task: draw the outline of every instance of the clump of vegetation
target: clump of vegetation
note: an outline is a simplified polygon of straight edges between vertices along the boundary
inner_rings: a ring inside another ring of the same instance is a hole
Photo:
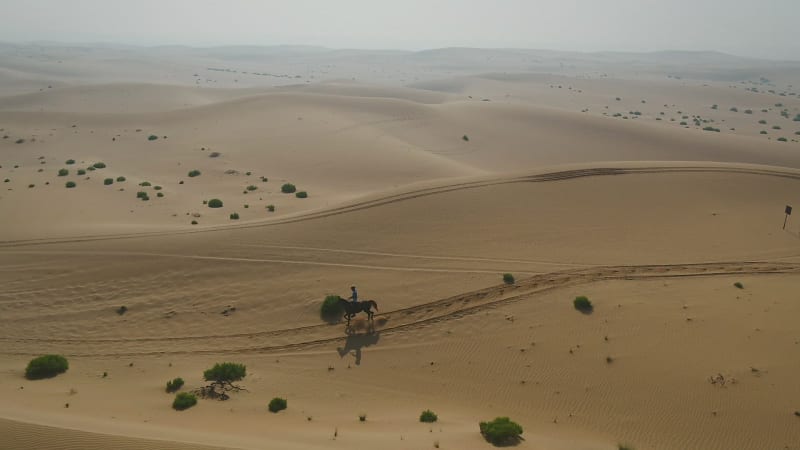
[[[192,220],[191,223],[191,225],[196,225],[199,223],[195,220]]]
[[[139,186],[145,187],[149,187],[153,185],[150,182],[146,181],[139,183]]]
[[[158,192],[157,195],[157,197],[162,198],[164,197],[164,194],[162,192]]]
[[[704,127],[703,130],[706,131],[720,132],[721,131],[719,128],[715,128],[711,126],[706,126],[708,127]]]
[[[86,170],[84,169],[78,169],[77,171],[77,175],[81,176],[86,174]]]
[[[432,423],[438,421],[438,416],[432,411],[430,410],[426,410],[421,413],[420,418],[419,417],[420,422],[428,423]]]
[[[16,144],[21,144],[25,142],[25,140],[26,139],[20,138],[15,141]]]
[[[732,112],[738,112],[738,108],[736,107],[731,107],[730,110]]]
[[[222,155],[221,154],[220,152],[211,152],[209,155],[210,158],[216,158]]]
[[[86,170],[90,171],[94,171],[97,169],[92,166],[90,166],[86,168]]]
[[[199,389],[196,391],[203,397],[215,398],[221,400],[227,400],[229,397],[228,392],[241,390],[243,388],[233,383],[241,380],[246,377],[246,366],[242,364],[227,362],[222,363],[217,363],[210,369],[204,371],[203,376],[206,381],[210,382],[210,384]]]
[[[364,422],[366,421],[367,415],[363,413],[358,416],[360,422]]]
[[[618,444],[618,450],[634,450],[634,447],[631,446],[626,444]]]
[[[148,138],[149,141],[153,141],[158,139],[158,136],[156,135],[149,135]]]
[[[504,445],[512,445],[518,443],[523,430],[520,425],[510,420],[509,417],[497,417],[495,420],[487,422],[480,422],[479,426],[481,433],[487,441],[497,446]]]
[[[266,208],[269,212],[274,212],[275,210],[275,206],[271,204],[269,205],[267,205]]]
[[[325,320],[329,320],[338,319],[342,314],[342,308],[339,302],[340,298],[338,295],[327,295],[323,301],[320,308],[320,316]]]
[[[716,104],[715,104],[711,106],[711,109],[716,110],[718,109],[718,105]]]
[[[579,296],[574,299],[573,304],[575,309],[585,313],[593,311],[593,306],[590,300],[585,296]]]
[[[744,287],[742,283],[740,282],[736,282],[735,281],[734,286],[739,289],[743,289]]]
[[[239,218],[240,218],[238,213],[231,213],[229,217],[230,217],[231,220],[239,220]]]
[[[180,411],[185,410],[194,406],[197,404],[197,398],[194,394],[186,392],[182,392],[177,394],[176,395],[172,407],[176,410]]]
[[[96,162],[91,166],[97,169],[102,169],[107,167],[105,163],[101,162]]]
[[[287,400],[282,398],[276,397],[271,400],[268,405],[268,410],[273,413],[276,413],[287,408]]]
[[[196,177],[201,175],[201,173],[199,170],[195,169],[188,172],[188,176],[191,177]]]
[[[503,273],[503,280],[505,284],[510,284],[508,285],[514,284],[515,280],[515,279],[513,275],[509,273],[505,273],[504,275]]]
[[[124,305],[123,305],[118,308],[117,309],[116,311],[118,315],[124,315],[128,310],[128,308]]]
[[[255,185],[250,185],[246,187],[247,192],[248,191],[254,191],[258,189]]]
[[[758,123],[764,125],[762,124],[767,124],[767,121],[763,119],[762,119],[758,121]]]
[[[172,393],[178,391],[184,384],[184,380],[179,377],[174,379],[167,382],[166,385],[166,392],[168,393]]]
[[[283,193],[290,194],[296,192],[296,186],[290,183],[286,183],[281,186],[281,192]]]
[[[462,138],[463,141],[468,142],[470,140],[468,136],[467,135],[463,135]]]
[[[747,109],[743,112],[746,114],[753,114],[753,110],[751,109]]]
[[[75,164],[75,160],[73,159],[68,159],[65,163],[65,164],[70,165]]]
[[[148,197],[148,196],[147,192],[142,191],[138,191],[136,195],[137,199],[147,199]]]
[[[68,176],[69,174],[69,170],[64,168],[58,170],[58,176]]]
[[[777,130],[781,130],[781,127],[779,125],[775,125],[771,127],[773,128],[771,129]]]
[[[788,142],[787,138],[783,137],[779,137],[777,140],[777,141],[782,142]]]
[[[29,363],[25,371],[25,377],[30,380],[34,380],[54,377],[59,374],[66,372],[68,370],[69,366],[67,359],[61,355],[49,354],[32,359]]]
[[[153,189],[157,191],[162,190],[162,186],[157,185],[157,186],[152,187],[155,188]]]
[[[72,181],[69,181],[65,183],[66,188],[74,188],[76,187],[76,183]]]
[[[119,182],[125,182],[126,180],[127,179],[123,176],[118,176],[120,177],[117,177],[116,181]]]
[[[104,185],[112,185],[114,183],[114,179],[112,178],[107,178],[105,179],[104,180]]]
[[[304,199],[308,197],[308,195],[306,191],[300,191],[295,194],[295,195],[297,198]]]
[[[208,207],[213,208],[220,208],[223,206],[223,202],[219,199],[215,198],[208,201]]]

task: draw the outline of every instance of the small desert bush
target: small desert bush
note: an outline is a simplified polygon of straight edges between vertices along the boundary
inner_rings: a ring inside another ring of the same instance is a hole
[[[341,315],[342,311],[341,304],[340,306],[339,301],[340,297],[336,295],[327,295],[323,301],[320,308],[320,316],[324,319],[330,319],[337,318]]]
[[[58,176],[65,176],[69,175],[69,173],[68,169],[65,169],[63,168],[58,170]]]
[[[781,127],[777,125],[775,125],[771,127],[773,128],[771,129],[777,130],[781,130]]]
[[[722,131],[718,128],[716,128],[709,126],[705,127],[702,129],[705,131],[707,131],[719,132]]]
[[[288,194],[296,192],[296,187],[294,184],[288,183],[284,183],[281,188],[281,192]]]
[[[162,192],[158,192],[157,195],[157,197],[162,198],[164,197],[164,194]]]
[[[585,296],[577,296],[573,302],[574,308],[580,311],[585,312],[589,312],[593,310],[593,306],[589,299]]]
[[[295,194],[295,196],[298,198],[303,199],[308,197],[308,195],[306,191],[300,191]]]
[[[739,289],[743,289],[743,284],[740,282],[736,282],[735,281],[734,286]]]
[[[518,424],[512,421],[507,417],[498,417],[494,420],[489,422],[480,422],[479,427],[481,433],[487,441],[495,445],[505,445],[514,444],[518,442],[523,431],[522,427]]]
[[[753,113],[752,109],[747,109],[743,112],[746,114],[753,114]]]
[[[229,382],[238,381],[246,377],[246,366],[242,364],[226,362],[224,363],[217,363],[211,368],[203,372],[203,376],[206,381],[213,382]]]
[[[148,197],[148,196],[147,192],[142,191],[138,191],[140,192],[137,192],[136,196],[138,199],[142,199]]]
[[[30,380],[34,380],[46,378],[50,378],[67,371],[69,366],[66,358],[60,355],[48,354],[32,359],[29,363],[25,371],[25,377]]]
[[[788,142],[787,138],[783,137],[779,137],[777,140],[777,141],[782,142]]]
[[[76,187],[76,183],[72,181],[68,181],[70,182],[66,182],[65,186],[67,187],[65,188],[74,188]]]
[[[142,182],[139,185],[143,187],[149,187],[153,185],[150,182],[146,181]]]
[[[731,107],[730,110],[732,112],[738,112],[738,108],[736,107]]]
[[[188,174],[189,177],[196,177],[201,175],[201,173],[199,170],[195,169],[196,170],[191,170]]]
[[[148,138],[149,141],[153,141],[158,139],[158,136],[154,135],[149,135]]]
[[[114,183],[114,179],[112,178],[107,178],[105,179],[104,180],[104,185],[112,185]]]
[[[793,121],[800,122],[800,114],[798,114],[794,117]]]
[[[120,306],[116,311],[118,315],[124,315],[128,310],[128,308],[127,307],[123,305],[124,306]]]
[[[503,273],[503,280],[505,284],[514,284],[515,280],[514,276],[513,275],[509,273],[505,273],[504,275]]]
[[[123,176],[118,176],[120,177],[117,177],[116,181],[119,182],[125,182],[126,180],[127,179]]]
[[[467,135],[463,135],[462,138],[463,141],[468,142],[470,140],[468,136]]]
[[[762,124],[767,124],[767,121],[763,119],[762,119],[758,121],[758,123],[764,125]]]
[[[70,165],[75,164],[75,160],[73,159],[68,159],[65,163],[65,164]]]
[[[268,405],[269,412],[276,413],[287,408],[287,400],[285,399],[276,397],[271,400]]]
[[[219,208],[223,206],[223,202],[219,199],[216,199],[216,198],[208,201],[208,207],[213,208]]]
[[[360,413],[358,417],[360,422],[365,422],[367,417],[367,415],[363,413],[361,415]]]
[[[192,220],[191,223],[191,225],[196,225],[199,223],[195,220]]]
[[[157,185],[157,186],[152,187],[155,188],[153,189],[157,191],[162,190],[162,186]]]
[[[177,393],[172,406],[176,410],[184,410],[196,405],[197,403],[197,399],[195,395],[191,393],[185,392]]]
[[[96,162],[98,163],[94,163],[92,167],[96,168],[97,169],[102,169],[107,167],[105,163],[101,162]]]
[[[250,185],[245,189],[248,191],[254,191],[258,189],[255,185]]]
[[[78,170],[77,171],[77,175],[84,175],[86,174],[86,170],[84,169],[80,169]]]
[[[94,171],[97,169],[92,166],[90,166],[86,168],[86,170],[90,171]]]
[[[618,444],[618,450],[634,450],[634,447],[631,446],[626,444]]]
[[[229,217],[230,217],[231,220],[239,220],[240,217],[238,213],[231,213]]]
[[[420,422],[428,423],[432,423],[438,421],[438,416],[432,411],[430,410],[426,410],[421,413],[420,418],[419,417]]]
[[[764,135],[768,134],[768,132],[764,130],[760,131],[761,136],[762,135]]]
[[[275,210],[275,206],[273,205],[267,205],[266,208],[269,212],[274,212]]]
[[[184,380],[179,377],[174,379],[167,382],[166,385],[166,392],[168,393],[172,393],[178,391],[184,384]]]

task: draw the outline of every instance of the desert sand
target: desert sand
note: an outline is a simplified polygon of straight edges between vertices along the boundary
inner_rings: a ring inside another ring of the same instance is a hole
[[[800,187],[800,65],[735,58],[720,54],[574,54],[538,51],[447,49],[418,53],[339,51],[312,48],[126,49],[4,45],[0,49],[0,368],[0,449],[162,449],[493,448],[478,433],[478,422],[508,415],[525,428],[520,449],[729,449],[800,448],[799,417],[800,306],[791,297],[800,286],[800,221],[791,215],[784,230],[784,206],[794,204]],[[186,411],[174,411],[164,382],[182,376],[186,392],[203,386],[202,371],[223,360],[246,364],[245,389],[225,401],[205,399]],[[361,315],[350,328],[320,319],[319,307],[326,294],[346,295],[351,284],[380,305],[372,328]],[[29,381],[23,375],[29,359],[47,353],[65,354],[70,370],[52,379]],[[289,409],[273,415],[265,406],[274,397],[287,398]],[[584,294],[595,306],[589,315],[573,308],[572,300]],[[307,199],[280,192],[286,182],[307,193]],[[425,408],[440,415],[433,425],[418,422]]]

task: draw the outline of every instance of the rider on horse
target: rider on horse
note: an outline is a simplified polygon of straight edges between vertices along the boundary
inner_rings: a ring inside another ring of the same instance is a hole
[[[353,285],[354,286],[351,286],[352,295],[347,299],[351,299],[353,304],[357,304],[358,302],[358,294],[356,288],[357,287]]]

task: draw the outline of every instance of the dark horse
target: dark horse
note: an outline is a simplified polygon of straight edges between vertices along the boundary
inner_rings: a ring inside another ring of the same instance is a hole
[[[378,308],[376,301],[370,300],[366,300],[355,303],[349,301],[339,296],[339,303],[345,312],[344,317],[349,327],[350,321],[358,312],[366,312],[369,321],[372,321],[374,313],[370,310],[373,306],[377,312]]]

